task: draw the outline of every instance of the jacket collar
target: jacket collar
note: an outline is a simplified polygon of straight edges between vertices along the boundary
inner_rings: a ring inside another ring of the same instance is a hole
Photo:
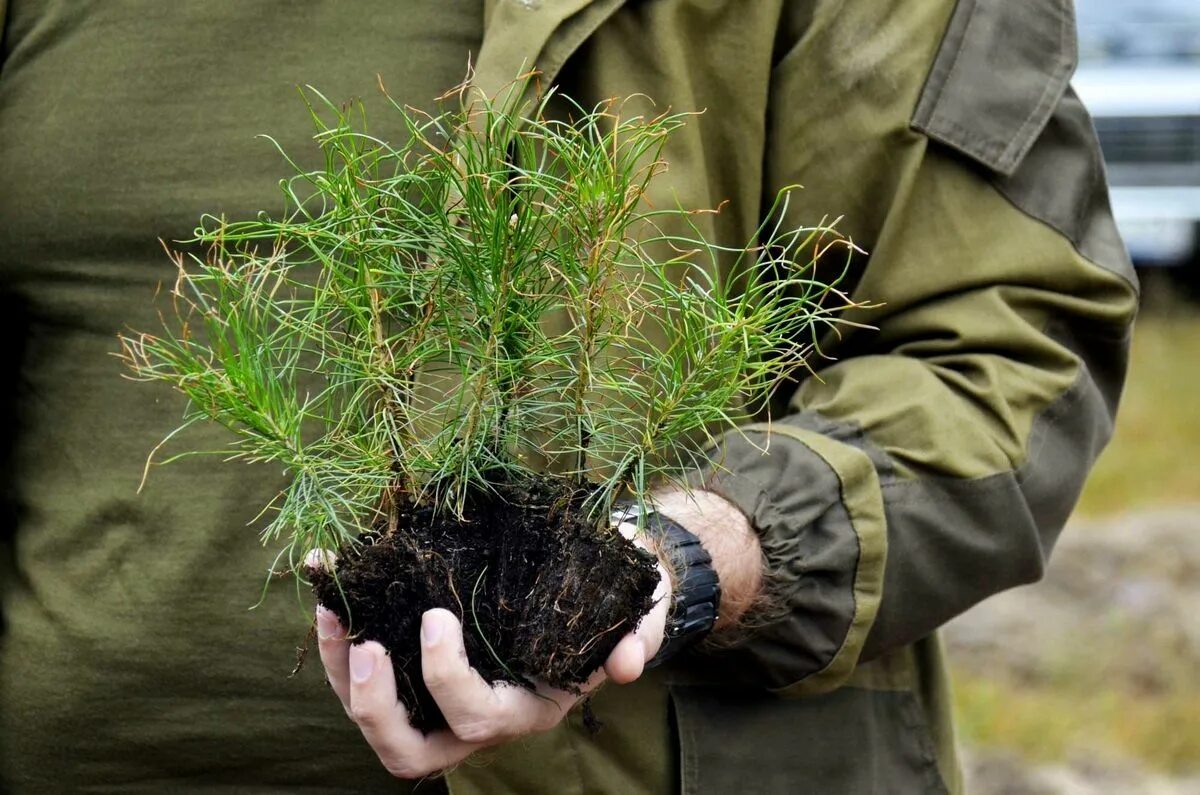
[[[483,41],[474,69],[472,87],[489,97],[496,97],[521,74],[531,69],[541,71],[540,85],[547,86],[556,79],[563,64],[596,29],[623,4],[626,0],[484,0],[485,29]]]

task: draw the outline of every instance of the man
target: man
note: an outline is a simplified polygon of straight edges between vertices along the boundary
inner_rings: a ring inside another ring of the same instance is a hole
[[[576,712],[498,711],[458,657],[456,620],[441,611],[425,616],[431,684],[460,731],[423,748],[388,701],[386,660],[372,645],[346,649],[326,620],[324,649],[331,679],[381,761],[405,777],[453,764],[477,745],[491,746],[427,787],[455,792],[960,792],[938,626],[992,592],[1037,578],[1091,463],[1110,432],[1136,298],[1134,278],[1109,214],[1099,155],[1087,116],[1067,85],[1075,60],[1070,2],[936,2],[665,0],[501,0],[486,3],[474,84],[492,94],[531,64],[580,103],[640,92],[673,109],[707,109],[670,141],[656,199],[694,207],[729,206],[711,221],[711,239],[744,241],[758,224],[764,198],[793,183],[805,185],[790,209],[796,224],[841,215],[839,228],[867,252],[839,287],[878,306],[850,314],[866,326],[823,343],[830,360],[781,397],[770,426],[752,426],[725,439],[695,501],[671,494],[662,510],[706,545],[731,602],[752,605],[740,623],[724,613],[711,638],[737,632],[730,648],[692,650],[637,675],[661,638],[648,620],[608,662],[609,684],[596,691],[593,708],[607,728],[591,737]],[[0,653],[4,725],[7,779],[36,790],[50,758],[46,737],[86,719],[97,733],[75,750],[91,781],[184,784],[164,771],[261,788],[295,786],[302,770],[314,788],[367,788],[365,762],[325,720],[333,703],[307,690],[311,724],[265,675],[254,680],[263,708],[248,713],[246,660],[263,649],[239,615],[210,628],[184,597],[161,600],[163,620],[127,617],[98,631],[81,619],[92,604],[57,596],[70,579],[52,580],[51,571],[96,578],[105,610],[143,600],[136,582],[120,567],[123,593],[108,586],[121,554],[107,554],[96,569],[78,541],[61,560],[46,542],[64,508],[42,508],[15,532],[17,573],[4,604],[12,623]],[[104,690],[82,661],[126,661],[135,637],[157,645],[176,637],[185,615],[195,649],[219,637],[202,689],[154,657],[165,682],[118,672]],[[3,92],[21,87],[40,28],[21,24],[0,76],[0,142],[17,106]],[[110,540],[122,538],[123,527],[156,528],[159,515],[94,514]],[[237,591],[226,550],[187,561]],[[50,683],[66,670],[85,699],[66,703]],[[105,766],[102,756],[142,746],[147,758]],[[46,490],[21,469],[22,497],[45,499]],[[292,735],[270,747],[264,725],[276,719]],[[35,253],[62,243],[42,243],[37,216],[31,218]],[[222,498],[254,504],[253,495],[231,491]],[[272,747],[295,749],[291,769]]]
[[[734,605],[712,631],[731,631],[765,588],[775,608],[729,649],[690,653],[622,688],[608,686],[594,700],[611,736],[588,737],[565,711],[574,698],[549,701],[507,689],[489,689],[468,667],[457,622],[445,610],[426,613],[422,632],[427,680],[452,729],[426,738],[408,729],[380,646],[348,647],[328,616],[321,650],[335,689],[384,763],[406,778],[454,765],[474,750],[547,731],[495,752],[493,762],[450,773],[451,791],[685,791],[940,792],[960,790],[937,626],[993,592],[1035,579],[1111,426],[1136,299],[1133,273],[1110,218],[1099,155],[1088,117],[1067,84],[1076,60],[1070,3],[602,3],[497,4],[492,8],[475,79],[486,92],[528,61],[580,102],[642,91],[664,106],[708,108],[667,147],[668,183],[686,206],[731,205],[718,220],[718,239],[741,240],[753,230],[762,198],[795,181],[807,186],[793,212],[798,221],[843,214],[841,229],[870,253],[853,273],[852,296],[883,305],[851,314],[867,328],[828,342],[829,363],[801,383],[775,422],[730,435],[694,498],[669,494],[660,509],[701,539]],[[633,681],[658,650],[663,616],[654,614],[614,652],[604,670],[617,683]]]

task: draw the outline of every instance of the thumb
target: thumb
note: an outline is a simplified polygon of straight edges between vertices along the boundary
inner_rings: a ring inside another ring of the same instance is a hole
[[[627,634],[617,645],[607,659],[604,668],[610,679],[619,684],[629,683],[641,676],[644,671],[646,663],[656,655],[663,642],[670,602],[670,579],[663,565],[658,563],[660,579],[653,595],[655,605],[641,620],[634,632]]]

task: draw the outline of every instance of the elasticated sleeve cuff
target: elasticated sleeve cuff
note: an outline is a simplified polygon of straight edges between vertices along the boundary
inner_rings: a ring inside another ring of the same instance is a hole
[[[840,685],[853,672],[880,604],[886,555],[885,518],[878,476],[871,460],[861,450],[811,430],[779,425],[751,425],[727,435],[694,484],[722,495],[744,512],[761,536],[767,572],[765,588],[768,603],[742,642],[720,655],[728,666],[774,690],[793,695],[830,690]]]

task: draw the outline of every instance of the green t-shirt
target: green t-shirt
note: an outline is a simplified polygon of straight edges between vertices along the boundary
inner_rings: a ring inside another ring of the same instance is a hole
[[[0,530],[0,791],[361,791],[372,786],[398,790],[326,687],[316,655],[298,678],[287,678],[309,620],[292,588],[279,584],[253,612],[274,553],[257,540],[255,514],[283,483],[278,470],[191,459],[152,471],[141,494],[136,493],[147,453],[180,418],[184,402],[168,388],[126,381],[114,353],[119,329],[155,327],[154,293],[174,272],[158,241],[188,238],[203,212],[245,217],[284,206],[276,182],[290,170],[261,133],[271,134],[303,163],[315,163],[312,127],[296,86],[310,83],[332,100],[365,99],[371,131],[386,138],[400,127],[377,90],[377,74],[397,100],[422,107],[462,80],[483,33],[481,0],[207,2],[9,0],[0,77],[0,317],[5,325],[4,523]],[[196,434],[218,443],[224,431],[207,427]]]

